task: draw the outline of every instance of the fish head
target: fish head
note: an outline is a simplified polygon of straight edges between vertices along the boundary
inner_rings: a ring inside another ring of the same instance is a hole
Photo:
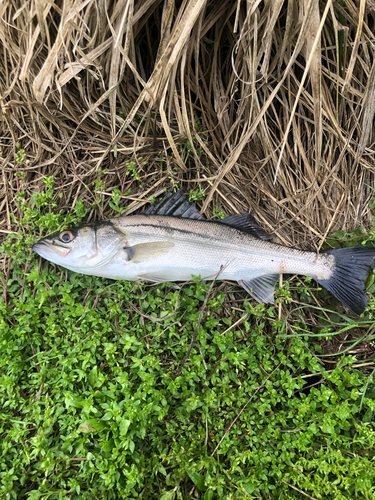
[[[111,221],[104,221],[73,228],[55,233],[38,241],[32,248],[34,251],[47,260],[76,272],[87,274],[92,274],[110,261],[117,252],[126,245],[126,234],[114,226]]]

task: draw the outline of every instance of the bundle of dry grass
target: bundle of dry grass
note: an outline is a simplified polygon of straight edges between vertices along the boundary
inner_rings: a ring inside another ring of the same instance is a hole
[[[0,34],[2,46],[0,64],[2,185],[0,206],[2,231],[11,231],[10,213],[16,210],[15,195],[18,189],[30,194],[39,188],[43,176],[55,175],[57,189],[64,194],[59,205],[70,209],[80,196],[89,205],[93,200],[92,184],[100,172],[108,193],[114,185],[122,189],[131,182],[124,161],[137,161],[142,188],[133,189],[131,199],[145,198],[176,181],[190,190],[198,182],[207,191],[202,210],[209,212],[216,205],[227,213],[253,209],[267,230],[273,229],[285,244],[319,245],[330,231],[369,223],[368,203],[374,181],[375,45],[375,1],[347,0],[320,2],[313,0],[217,0],[120,0],[108,3],[101,0],[60,0],[56,2],[5,0],[0,4]],[[20,165],[15,162],[16,142],[25,150],[29,163]],[[26,172],[23,180],[14,175],[16,169]]]

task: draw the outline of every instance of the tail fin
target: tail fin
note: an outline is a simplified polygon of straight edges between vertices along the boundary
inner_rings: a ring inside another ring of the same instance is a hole
[[[316,280],[329,291],[346,306],[355,313],[360,315],[368,305],[366,295],[365,281],[372,270],[375,266],[375,247],[348,247],[329,250],[324,253],[334,256],[335,260],[335,268],[331,277],[326,280]]]

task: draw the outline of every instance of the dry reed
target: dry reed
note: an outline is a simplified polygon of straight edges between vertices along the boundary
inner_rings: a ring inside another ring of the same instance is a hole
[[[101,168],[107,194],[114,187],[124,188],[131,180],[124,162],[137,161],[141,188],[133,182],[131,207],[138,207],[137,201],[177,182],[188,190],[199,185],[207,191],[202,210],[209,214],[216,205],[228,214],[253,210],[263,227],[276,233],[284,244],[318,247],[328,232],[370,224],[369,202],[374,184],[375,42],[375,1],[357,0],[317,2],[313,0],[220,0],[137,0],[60,0],[56,2],[4,0],[0,4],[1,189],[0,194],[0,235],[15,229],[9,214],[16,212],[16,191],[25,190],[28,196],[42,187],[41,177],[55,175],[59,207],[70,210],[80,196],[89,207],[94,197],[92,186]],[[24,149],[30,163],[19,165],[15,162],[16,143]],[[89,217],[102,217],[108,206],[100,213],[90,212]],[[25,171],[23,180],[14,175],[16,171]]]

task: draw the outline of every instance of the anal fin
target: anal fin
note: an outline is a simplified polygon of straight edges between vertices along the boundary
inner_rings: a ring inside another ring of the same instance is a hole
[[[268,275],[263,275],[253,279],[249,280],[238,280],[238,283],[260,303],[267,303],[274,304],[274,293],[275,285],[279,279],[279,274],[270,274]]]
[[[176,278],[175,274],[172,269],[161,269],[147,273],[143,273],[138,275],[137,278],[143,279],[148,281],[157,283],[174,281]]]

